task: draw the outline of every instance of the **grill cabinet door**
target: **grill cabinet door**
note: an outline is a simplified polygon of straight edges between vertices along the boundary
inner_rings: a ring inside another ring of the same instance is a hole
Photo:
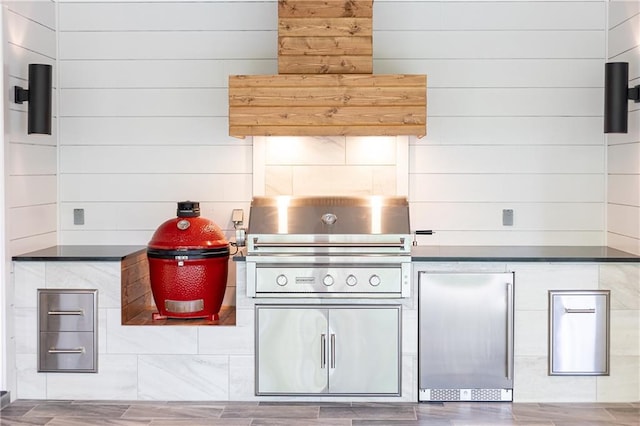
[[[260,395],[269,394],[302,394],[323,393],[327,391],[327,310],[293,307],[257,306],[257,325],[258,329],[256,349],[257,385],[256,393]]]
[[[333,394],[385,394],[400,395],[399,376],[400,365],[399,361],[400,339],[399,327],[400,321],[400,306],[365,307],[351,306],[343,308],[333,308],[329,310],[329,392]]]

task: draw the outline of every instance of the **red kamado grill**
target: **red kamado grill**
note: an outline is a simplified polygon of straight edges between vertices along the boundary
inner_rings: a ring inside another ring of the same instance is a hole
[[[153,319],[180,318],[205,318],[218,321],[227,281],[229,250],[229,244],[221,230],[213,221],[200,217],[199,202],[178,202],[177,218],[166,221],[157,229],[148,245],[147,256],[149,261],[151,286],[155,303],[159,312],[153,314]]]

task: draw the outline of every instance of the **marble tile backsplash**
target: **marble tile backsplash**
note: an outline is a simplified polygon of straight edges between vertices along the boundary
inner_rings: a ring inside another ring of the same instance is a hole
[[[405,185],[399,185],[398,179],[408,179],[408,166],[406,162],[407,155],[398,155],[399,151],[408,149],[407,137],[272,137],[260,139],[264,145],[263,154],[256,157],[255,162],[260,163],[254,170],[264,172],[264,188],[256,188],[256,195],[263,193],[268,196],[285,195],[330,195],[355,196],[378,195],[407,195],[398,193]]]

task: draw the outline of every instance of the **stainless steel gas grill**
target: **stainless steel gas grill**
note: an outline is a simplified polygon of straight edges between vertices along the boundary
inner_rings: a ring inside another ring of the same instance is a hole
[[[411,244],[408,202],[404,197],[255,197],[251,205],[247,239],[247,293],[251,297],[408,297],[410,293],[410,278]]]

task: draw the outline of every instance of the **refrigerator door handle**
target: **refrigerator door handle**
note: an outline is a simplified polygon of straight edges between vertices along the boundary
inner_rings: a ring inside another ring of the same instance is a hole
[[[323,334],[321,334],[321,364],[320,368],[323,369],[326,367],[326,336],[323,332]]]
[[[508,380],[512,380],[513,374],[513,360],[514,352],[513,343],[514,323],[513,325],[514,317],[514,306],[513,287],[511,283],[506,283],[507,311],[506,343],[507,347],[506,370],[506,377]]]

